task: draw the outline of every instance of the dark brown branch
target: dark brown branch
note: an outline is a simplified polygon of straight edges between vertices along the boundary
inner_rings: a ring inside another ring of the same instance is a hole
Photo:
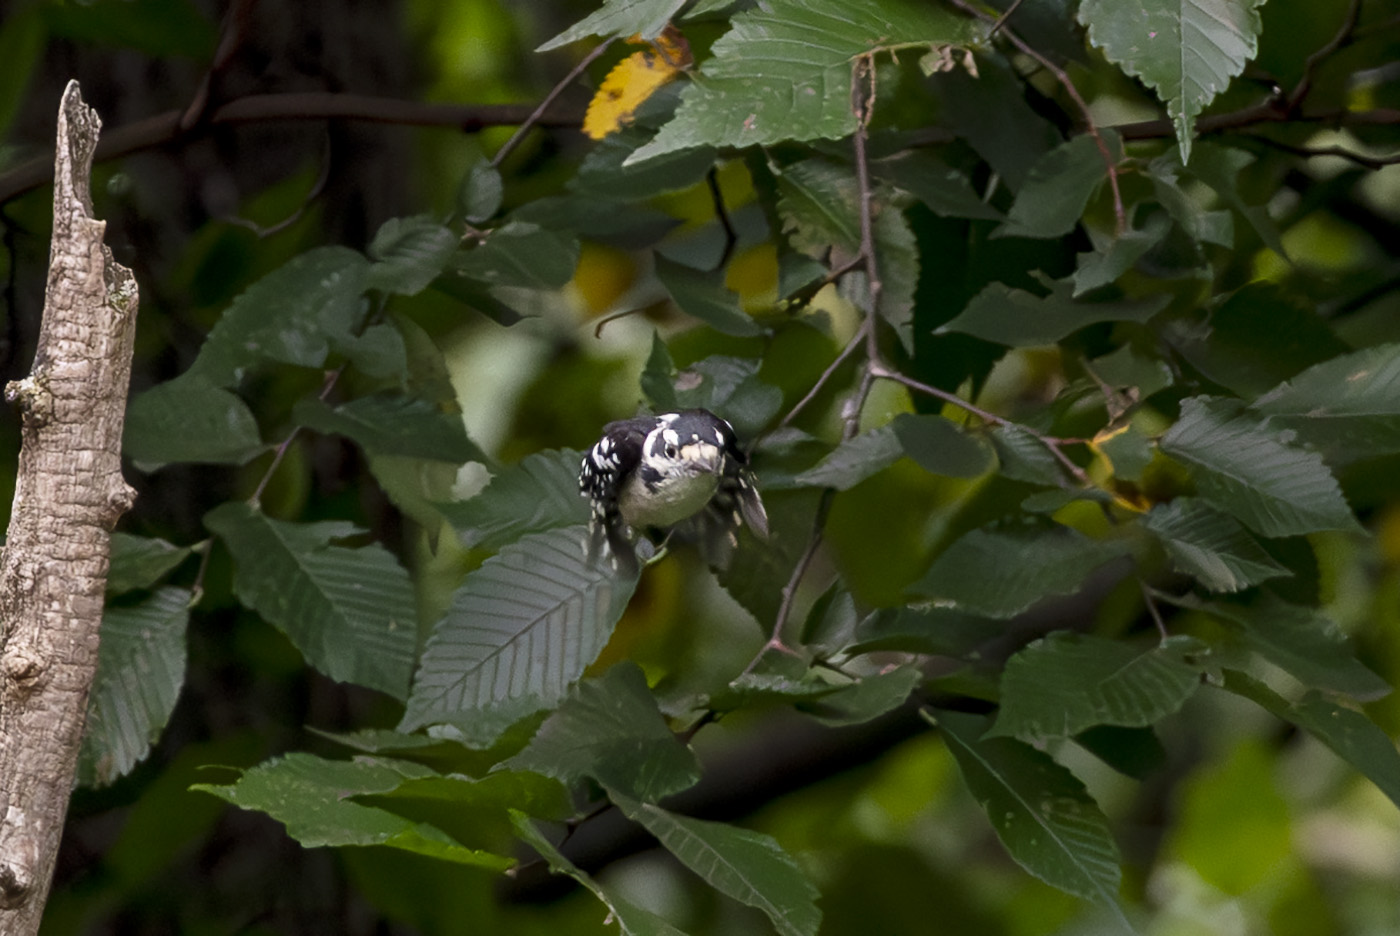
[[[450,127],[466,132],[475,132],[488,127],[518,125],[530,120],[535,108],[529,105],[461,105],[415,101],[363,95],[322,92],[298,92],[246,96],[226,103],[209,112],[202,123],[186,131],[180,127],[183,110],[172,110],[120,127],[102,135],[94,160],[107,160],[193,138],[205,127],[290,120],[343,120],[400,125]],[[46,156],[23,163],[0,176],[0,205],[53,179],[52,157]],[[577,113],[562,111],[543,112],[534,122],[537,126],[578,127],[581,119]]]
[[[1303,101],[1311,90],[1316,71],[1323,61],[1345,46],[1350,42],[1358,23],[1361,5],[1360,0],[1351,0],[1341,26],[1331,40],[1308,57],[1305,62],[1303,72],[1298,83],[1287,97],[1287,107],[1290,113],[1295,112],[1301,107]]]

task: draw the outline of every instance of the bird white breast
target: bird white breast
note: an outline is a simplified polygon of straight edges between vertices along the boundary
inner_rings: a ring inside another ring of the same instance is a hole
[[[645,483],[634,475],[624,485],[618,501],[619,510],[624,521],[634,529],[641,530],[650,527],[669,527],[696,514],[706,506],[718,489],[719,475],[706,471],[698,474],[686,474],[661,479],[653,489],[648,490]]]

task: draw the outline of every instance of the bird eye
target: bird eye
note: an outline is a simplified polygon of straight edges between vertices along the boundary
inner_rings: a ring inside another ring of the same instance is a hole
[[[675,445],[667,444],[664,450],[666,457],[673,459],[677,457],[677,449]]]

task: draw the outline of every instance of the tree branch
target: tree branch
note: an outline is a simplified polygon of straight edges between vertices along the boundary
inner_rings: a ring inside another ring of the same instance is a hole
[[[9,532],[0,563],[0,622],[4,626],[0,663],[0,881],[0,932],[15,936],[37,933],[61,835],[81,741],[89,691],[95,671],[112,528],[135,498],[121,475],[120,450],[138,304],[136,285],[130,271],[114,262],[103,242],[106,224],[93,218],[88,182],[101,121],[82,101],[77,82],[68,83],[58,117],[53,236],[45,309],[31,376],[6,386],[6,399],[19,406],[23,418],[22,445]]]
[[[245,96],[210,110],[201,122],[186,128],[181,123],[185,110],[172,110],[115,129],[103,136],[93,159],[99,162],[198,137],[209,127],[286,120],[343,120],[400,125],[452,127],[470,133],[487,127],[518,125],[531,120],[534,108],[527,105],[462,105],[422,102],[365,95],[322,92],[296,92]],[[0,205],[53,179],[53,163],[45,157],[25,162],[0,176]],[[551,110],[534,118],[533,125],[555,127],[576,127],[581,123],[578,113]]]

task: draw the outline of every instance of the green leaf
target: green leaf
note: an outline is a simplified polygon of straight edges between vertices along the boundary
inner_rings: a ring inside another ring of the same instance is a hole
[[[272,519],[243,502],[229,502],[207,513],[204,524],[224,541],[235,561],[234,589],[241,601],[289,637],[311,665],[337,681],[351,682],[377,689],[401,700],[406,698],[417,640],[415,596],[407,573],[387,550],[375,543],[361,548],[332,547],[329,541],[361,533],[348,522],[297,524]]]
[[[1170,216],[1159,212],[1151,215],[1143,226],[1126,231],[1106,246],[1091,253],[1077,254],[1077,268],[1073,278],[1073,295],[1076,299],[1083,294],[1114,282],[1129,270],[1149,251],[1160,243],[1171,228]]]
[[[545,859],[552,872],[565,874],[573,878],[589,890],[608,908],[610,917],[617,922],[624,936],[686,936],[682,932],[651,912],[635,906],[601,885],[571,862],[540,832],[527,814],[512,808],[509,813],[518,836]]]
[[[1290,702],[1258,680],[1237,671],[1225,670],[1225,686],[1227,690],[1252,700],[1282,720],[1295,724],[1315,737],[1370,780],[1395,804],[1400,808],[1400,755],[1393,740],[1380,728],[1362,713],[1337,703],[1315,691],[1310,692],[1297,702]]]
[[[215,386],[201,376],[188,373],[136,395],[129,401],[123,435],[123,453],[137,463],[150,467],[175,462],[222,464],[243,464],[265,450],[254,415],[243,400],[230,391]]]
[[[792,482],[798,486],[830,487],[839,490],[847,490],[875,475],[904,455],[904,449],[892,425],[886,425],[860,434],[841,443],[816,465],[796,476]]]
[[[985,202],[974,192],[968,179],[963,173],[950,167],[931,154],[921,151],[907,151],[893,158],[877,161],[870,166],[875,177],[915,197],[940,216],[999,221],[1004,220],[1003,214]]]
[[[1202,606],[1206,610],[1239,627],[1245,644],[1308,687],[1345,693],[1362,700],[1380,698],[1392,691],[1389,684],[1355,657],[1344,635],[1334,621],[1316,609],[1286,603],[1267,595],[1263,600],[1249,608],[1215,603]]]
[[[189,547],[178,547],[162,539],[142,537],[122,532],[113,532],[110,539],[111,556],[107,579],[106,593],[110,596],[138,589],[150,588],[168,573],[182,563],[194,551]]]
[[[504,194],[503,182],[499,170],[483,157],[474,163],[463,180],[458,196],[459,207],[465,220],[470,224],[479,224],[493,217],[500,209]]]
[[[1083,0],[1079,8],[1078,20],[1088,29],[1091,43],[1128,74],[1142,79],[1165,103],[1174,125],[1183,164],[1190,159],[1195,117],[1244,70],[1244,66],[1256,53],[1261,24],[1257,10],[1264,0],[1150,0],[1131,6],[1107,0]]]
[[[529,535],[506,547],[466,578],[446,616],[438,622],[424,650],[400,730],[409,731],[438,721],[454,724],[475,743],[489,744],[511,723],[527,714],[558,705],[605,645],[632,594],[637,579],[617,576],[586,557],[586,530],[573,526]]]
[[[687,0],[606,0],[601,8],[537,48],[537,52],[547,51],[590,36],[627,38],[638,33],[644,41],[656,39]]]
[[[1291,575],[1290,571],[1272,558],[1251,534],[1229,515],[1218,511],[1197,498],[1181,497],[1166,505],[1158,505],[1144,520],[1144,526],[1158,536],[1179,571],[1194,577],[1205,587],[1214,591],[1235,592],[1272,578]]]
[[[437,505],[468,548],[496,549],[527,534],[588,521],[587,501],[580,495],[577,481],[582,454],[572,449],[531,454],[515,466],[502,469],[482,491],[468,500]]]
[[[742,337],[761,334],[766,330],[741,309],[738,295],[724,285],[723,272],[707,273],[688,267],[657,254],[655,258],[655,272],[658,279],[684,313],[705,323],[723,334]]]
[[[821,911],[815,904],[818,892],[794,861],[770,836],[718,822],[684,817],[610,790],[610,797],[626,815],[650,831],[669,852],[718,891],[765,913],[781,936],[815,936],[821,921]]]
[[[1046,445],[1026,428],[1015,424],[1006,424],[992,428],[989,434],[997,453],[1001,474],[1010,479],[1043,486],[1057,486],[1065,482],[1064,469]]]
[[[232,301],[210,333],[187,375],[203,378],[214,386],[233,387],[256,365],[271,361],[311,368],[323,367],[332,349],[353,342],[353,330],[361,320],[365,307],[362,296],[367,284],[368,262],[363,255],[343,247],[320,247],[301,254],[259,280]]]
[[[635,152],[628,162],[639,162],[660,154],[701,145],[740,147],[769,144],[784,140],[838,139],[852,134],[857,126],[851,108],[852,62],[860,55],[905,47],[947,44],[967,46],[980,41],[985,29],[971,18],[957,16],[941,8],[908,0],[773,0],[733,16],[731,30],[713,44],[711,54],[683,92],[675,117],[661,129],[653,141]]]
[[[1066,892],[1121,911],[1116,898],[1120,879],[1119,854],[1105,818],[1078,778],[1041,751],[1010,738],[981,739],[987,720],[977,716],[938,710],[934,718],[973,796],[981,805],[1011,857],[1034,876]]]
[[[1240,173],[1256,161],[1253,155],[1240,149],[1203,143],[1197,147],[1197,151],[1189,166],[1190,173],[1215,191],[1220,198],[1243,217],[1264,244],[1283,258],[1288,256],[1281,239],[1278,227],[1269,214],[1267,204],[1250,205],[1243,200],[1237,180]]]
[[[147,755],[169,720],[184,681],[186,664],[186,631],[191,594],[185,589],[162,587],[138,604],[108,608],[103,613],[97,667],[88,701],[86,725],[77,768],[77,782],[84,786],[105,786],[128,772]]]
[[[456,256],[452,265],[457,272],[492,287],[504,286],[548,290],[560,288],[573,278],[579,255],[577,238],[531,223],[513,220],[494,230],[474,248]]]
[[[292,753],[245,771],[236,783],[228,785],[196,784],[190,789],[209,793],[243,809],[262,811],[286,826],[287,833],[305,847],[382,845],[452,862],[499,871],[515,864],[511,858],[465,847],[435,826],[409,820],[383,809],[354,802],[350,797],[390,793],[409,777],[432,774],[427,768],[386,759],[364,759],[351,762],[325,760],[306,753]]]
[[[1233,292],[1204,315],[1167,320],[1161,334],[1169,344],[1210,380],[1245,398],[1257,396],[1309,367],[1346,353],[1349,348],[1318,313],[1315,305],[1273,283],[1253,282]]]
[[[922,680],[922,673],[914,666],[900,666],[885,672],[865,676],[850,685],[839,687],[810,704],[797,707],[824,724],[835,727],[863,724],[888,713],[904,704]]]
[[[976,57],[976,77],[961,68],[931,77],[928,82],[937,93],[946,124],[955,136],[969,145],[1014,192],[1023,185],[1033,165],[1043,154],[1061,143],[1061,134],[1054,124],[1040,115],[1028,102],[1024,77],[1004,57],[990,50]],[[992,113],[999,115],[997,120],[986,119]]]
[[[705,408],[727,419],[742,437],[754,436],[763,429],[782,406],[782,390],[759,379],[761,360],[714,354],[694,363],[677,374],[675,384],[675,402],[678,408]]]
[[[700,766],[693,752],[672,733],[662,716],[640,668],[629,662],[615,665],[599,678],[582,681],[541,727],[529,745],[507,763],[513,768],[534,771],[571,783],[589,776],[608,788],[649,803],[693,786],[700,778]]]
[[[394,393],[379,393],[363,397],[332,407],[317,398],[305,398],[298,401],[293,410],[293,418],[298,424],[322,433],[342,435],[354,441],[369,453],[381,455],[394,455],[460,464],[469,461],[488,461],[487,456],[468,438],[460,413],[449,411],[426,399]]]
[[[456,773],[444,775],[428,773],[408,777],[396,787],[380,794],[385,801],[404,800],[450,804],[454,811],[471,814],[471,821],[482,826],[495,823],[508,807],[513,807],[539,818],[562,821],[574,815],[575,809],[568,791],[556,780],[538,773],[497,768],[479,778]]]
[[[627,127],[596,142],[569,183],[570,190],[591,198],[635,201],[688,188],[703,180],[708,171],[716,165],[716,154],[713,148],[707,147],[676,151],[650,160],[641,165],[624,167],[623,163],[637,148],[652,138],[653,132],[637,127]]]
[[[779,187],[778,210],[793,248],[814,257],[825,258],[835,250],[832,266],[859,254],[861,247],[859,190],[853,168],[815,157],[775,170]],[[879,314],[895,329],[908,351],[912,349],[912,306],[919,273],[919,256],[912,231],[902,213],[887,207],[874,216],[872,235],[879,260],[881,286]],[[843,295],[863,308],[869,309],[869,290],[863,268],[849,272],[841,281]]]
[[[896,416],[891,425],[904,453],[929,472],[947,476],[968,478],[979,477],[994,465],[994,455],[991,446],[981,438],[967,433],[950,420],[938,415],[901,414]]]
[[[1234,244],[1233,216],[1226,210],[1209,210],[1181,187],[1177,175],[1181,168],[1174,159],[1164,156],[1153,159],[1148,168],[1156,197],[1174,220],[1194,242],[1207,243],[1229,248]]]
[[[936,559],[924,577],[910,587],[913,593],[929,597],[942,606],[997,618],[1011,618],[1045,597],[1075,593],[1090,573],[1112,559],[1128,554],[1126,546],[1118,542],[1093,540],[1067,527],[1037,522],[974,530],[962,536]]]
[[[1361,530],[1334,478],[1318,454],[1292,444],[1291,434],[1272,428],[1255,415],[1244,413],[1240,402],[1221,398],[1195,397],[1181,401],[1181,417],[1161,439],[1160,448],[1165,453],[1192,466],[1199,496],[1219,508],[1232,514],[1256,532],[1271,537],[1296,535],[1322,530]]]
[[[1120,641],[1069,632],[1057,632],[1032,642],[1008,661],[1001,680],[1001,709],[987,737],[1014,736],[1029,740],[1072,736],[1098,725],[1141,727],[1151,725],[1180,709],[1201,683],[1201,672],[1189,659],[1206,652],[1206,646],[1192,637],[1172,637],[1145,651]]]
[[[1158,294],[1147,299],[1097,302],[1077,300],[1071,297],[1069,282],[1055,282],[1049,295],[1040,296],[993,281],[971,299],[960,314],[935,330],[935,334],[960,332],[1012,347],[1032,347],[1052,344],[1091,324],[1112,321],[1146,322],[1170,303],[1170,295]]]
[[[1343,355],[1315,365],[1269,391],[1252,405],[1253,409],[1270,417],[1270,423],[1295,430],[1303,440],[1321,449],[1333,464],[1400,452],[1400,344],[1384,344]]]
[[[391,218],[380,227],[368,249],[369,257],[375,261],[368,269],[366,283],[368,287],[402,295],[417,295],[444,271],[461,243],[459,237],[446,227],[425,215],[404,218]]]
[[[653,331],[651,348],[639,380],[639,387],[656,412],[670,412],[679,409],[674,382],[676,369],[668,348],[658,332]]]
[[[1026,180],[1017,193],[1005,225],[997,230],[993,236],[1013,236],[1037,238],[1059,237],[1072,231],[1078,223],[1089,200],[1106,177],[1107,170],[1103,156],[1091,134],[1081,134],[1049,151],[1033,165]],[[1121,158],[1121,142],[1112,130],[1103,132],[1104,141],[1116,160]]]

